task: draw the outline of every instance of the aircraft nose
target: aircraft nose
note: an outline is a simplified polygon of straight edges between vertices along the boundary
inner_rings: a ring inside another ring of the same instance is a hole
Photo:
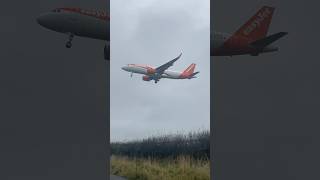
[[[126,66],[124,66],[120,69],[127,71],[128,71],[128,67]]]
[[[44,14],[40,15],[40,16],[36,18],[37,23],[41,25],[42,26],[47,27],[49,24],[48,25],[49,21],[49,15],[47,14]]]
[[[36,19],[38,24],[42,25],[42,27],[45,23],[45,16],[43,15],[40,16],[36,18],[38,19]]]

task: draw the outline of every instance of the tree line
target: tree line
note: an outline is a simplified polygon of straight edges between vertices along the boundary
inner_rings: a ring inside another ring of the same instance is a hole
[[[125,142],[111,142],[111,154],[116,155],[125,156],[135,158],[133,157],[144,158],[176,158],[180,156],[189,156],[197,159],[210,158],[210,132],[206,130],[204,131],[193,132],[186,134],[175,134],[155,136],[149,137],[144,139]]]

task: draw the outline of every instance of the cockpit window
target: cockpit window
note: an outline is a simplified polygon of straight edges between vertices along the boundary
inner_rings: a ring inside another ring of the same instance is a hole
[[[61,10],[59,9],[55,9],[51,12],[61,12]]]

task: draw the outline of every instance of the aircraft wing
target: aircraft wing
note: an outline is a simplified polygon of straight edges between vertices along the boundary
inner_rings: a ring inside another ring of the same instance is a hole
[[[166,70],[173,65],[175,61],[176,61],[181,57],[182,53],[179,55],[179,56],[172,60],[156,68],[156,72],[160,75],[162,75],[165,70]]]

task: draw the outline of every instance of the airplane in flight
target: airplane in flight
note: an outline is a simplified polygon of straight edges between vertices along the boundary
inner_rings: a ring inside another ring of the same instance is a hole
[[[51,30],[62,33],[68,35],[68,40],[66,44],[67,49],[72,47],[72,41],[75,35],[76,36],[91,38],[106,41],[106,44],[104,48],[104,57],[106,60],[110,60],[110,18],[108,14],[103,11],[87,10],[79,8],[73,8],[66,7],[62,8],[57,8],[49,12],[45,13],[41,15],[37,18],[37,22],[42,26]]]
[[[126,66],[122,67],[122,69],[131,73],[131,78],[133,74],[133,73],[142,74],[143,74],[142,80],[147,81],[149,81],[154,80],[156,84],[161,78],[176,79],[188,79],[197,78],[194,76],[200,72],[194,72],[196,64],[191,64],[188,68],[181,72],[166,70],[173,65],[175,61],[176,61],[180,58],[182,54],[179,55],[179,56],[172,60],[158,67],[153,67],[146,65],[133,64],[129,64]]]
[[[276,41],[283,37],[283,36],[287,35],[287,32],[280,32],[267,36],[268,30],[271,23],[272,18],[275,8],[273,7],[264,6],[232,35],[226,33],[216,32],[211,33],[211,41],[210,56],[225,56],[244,55],[248,55],[257,56],[261,53],[264,53],[278,51],[278,47],[271,45]]]

